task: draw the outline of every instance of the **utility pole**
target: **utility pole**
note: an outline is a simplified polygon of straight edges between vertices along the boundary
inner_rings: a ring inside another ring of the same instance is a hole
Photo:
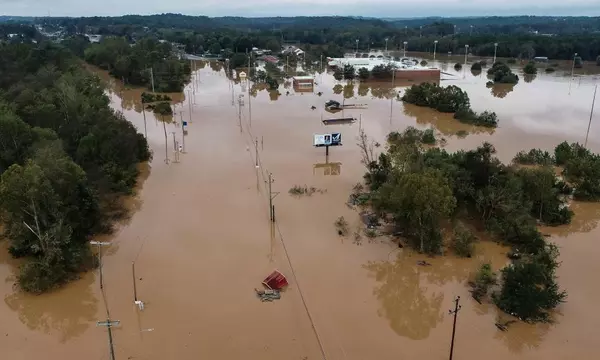
[[[587,145],[588,137],[590,129],[593,116],[594,108],[595,104],[595,100],[598,86],[596,84],[595,88],[593,100],[591,109],[589,121],[587,130],[586,135],[585,143],[584,144],[584,148],[587,148]]]
[[[172,133],[173,139],[174,150],[177,151],[176,142],[175,133],[176,135],[175,131],[170,132]]]
[[[132,272],[133,286],[134,298],[134,302],[137,302],[138,298],[137,297],[136,278],[135,273],[135,262],[132,262]]]
[[[258,139],[256,136],[255,141],[255,167],[258,168],[259,168],[258,159]]]
[[[188,91],[188,98],[189,112],[189,116],[190,124],[192,121],[192,117],[191,117],[193,110],[191,101],[192,101],[189,90]]]
[[[454,345],[455,333],[457,316],[458,312],[461,308],[460,304],[459,306],[460,297],[461,296],[457,296],[455,300],[455,308],[452,312],[450,309],[449,314],[454,314],[453,325],[452,335],[450,351],[449,360],[453,360],[453,353]]]
[[[268,172],[268,181],[269,199],[270,215],[270,219],[273,223],[275,220],[275,216],[274,211],[273,200],[279,193],[280,192],[273,193],[272,190],[272,182],[273,184],[274,180],[272,177],[272,173]]]
[[[109,242],[89,241],[90,245],[95,245],[97,246],[98,254],[98,261],[100,281],[100,289],[103,289],[103,283],[102,262],[102,257],[101,246],[109,246],[112,244]]]
[[[182,133],[182,142],[183,152],[185,152],[185,129],[183,119],[183,115],[181,110],[180,114],[180,118]]]
[[[169,164],[168,150],[168,139],[164,115],[162,115],[162,120],[164,132],[165,140],[165,163],[168,164]]]
[[[147,140],[147,125],[145,113],[145,106],[143,102],[142,103],[142,110],[144,122],[145,137]]]
[[[97,326],[106,326],[108,330],[109,346],[110,360],[115,360],[114,346],[113,343],[112,332],[111,328],[114,326],[118,326],[121,322],[117,320],[115,321],[111,321],[108,317],[105,322],[97,322]]]

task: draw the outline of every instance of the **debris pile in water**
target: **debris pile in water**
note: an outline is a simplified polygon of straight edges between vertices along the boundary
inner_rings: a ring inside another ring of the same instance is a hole
[[[280,291],[278,290],[269,290],[271,289],[261,290],[255,289],[257,296],[261,301],[262,302],[270,302],[275,300],[279,300],[281,298]]]

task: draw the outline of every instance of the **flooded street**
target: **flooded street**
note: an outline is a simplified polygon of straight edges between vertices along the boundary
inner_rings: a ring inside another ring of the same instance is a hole
[[[445,73],[441,85],[458,85],[469,93],[474,111],[495,110],[499,119],[498,129],[485,129],[459,123],[449,115],[401,103],[395,96],[407,86],[373,83],[348,85],[334,80],[331,74],[317,74],[314,92],[295,92],[291,86],[280,84],[279,95],[254,88],[244,94],[241,110],[237,106],[243,87],[230,81],[218,64],[199,63],[195,84],[173,98],[176,112],[165,126],[149,111],[144,125],[139,89],[125,89],[112,79],[109,94],[114,107],[146,135],[155,157],[141,176],[136,198],[127,201],[132,213],[115,234],[96,240],[112,242],[102,249],[105,298],[101,294],[98,270],[59,290],[42,296],[29,296],[13,289],[17,262],[7,254],[4,243],[0,243],[0,293],[0,347],[6,359],[110,359],[107,329],[95,324],[108,318],[121,321],[113,330],[115,359],[298,359],[340,359],[447,359],[451,339],[453,299],[461,295],[454,353],[456,359],[591,359],[598,350],[595,332],[600,326],[600,314],[594,309],[600,298],[600,284],[589,276],[598,273],[600,203],[573,203],[574,217],[571,225],[542,229],[561,249],[558,284],[568,292],[567,302],[558,307],[554,324],[513,324],[506,333],[499,331],[493,323],[511,319],[489,303],[479,304],[470,297],[467,281],[482,262],[490,262],[495,271],[507,264],[506,249],[488,240],[479,241],[474,259],[460,259],[451,254],[428,259],[432,266],[416,266],[425,257],[407,249],[399,249],[384,237],[357,240],[351,235],[362,226],[357,211],[345,206],[349,193],[365,172],[356,140],[361,125],[367,134],[383,144],[387,133],[409,127],[432,128],[447,140],[446,150],[471,149],[488,140],[496,147],[500,159],[508,163],[519,150],[537,147],[550,151],[562,140],[584,142],[595,84],[600,80],[597,74],[570,79],[569,73],[540,74],[511,87],[486,88],[486,74],[473,75],[468,68],[456,72],[450,64],[439,64]],[[273,269],[279,269],[291,283],[278,302],[261,303],[253,292]],[[312,147],[313,133],[341,132],[344,146],[332,147],[327,158],[324,149]],[[329,99],[367,105],[366,109],[353,109],[330,115],[322,106]],[[590,132],[589,148],[600,153],[600,115],[597,110]],[[182,143],[181,119],[189,121],[184,154],[175,162],[173,138]],[[295,184],[324,190],[311,196],[295,197],[287,193]],[[268,173],[272,173],[276,224],[269,222]],[[349,221],[351,236],[338,237],[333,224],[340,215]],[[138,298],[146,304],[142,312],[133,303],[132,264],[135,260]],[[321,119],[355,117],[354,124],[324,126]]]

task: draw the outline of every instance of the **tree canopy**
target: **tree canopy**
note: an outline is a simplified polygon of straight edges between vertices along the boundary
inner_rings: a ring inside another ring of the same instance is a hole
[[[124,37],[105,37],[100,43],[92,44],[84,50],[84,57],[86,61],[110,72],[112,76],[122,80],[127,84],[141,85],[159,92],[177,92],[182,91],[185,84],[189,81],[190,69],[189,63],[178,59],[173,53],[173,49],[169,43],[162,43],[149,38],[142,39],[131,45]],[[154,79],[152,84],[152,75]]]
[[[87,242],[90,236],[109,230],[116,197],[132,192],[138,173],[137,164],[151,157],[146,140],[122,115],[111,109],[99,79],[83,70],[75,56],[63,47],[47,43],[38,45],[16,44],[0,44],[0,215],[4,223],[11,255],[28,259],[22,267],[18,280],[23,289],[33,292],[46,291],[75,277],[93,264]]]
[[[494,297],[499,307],[524,319],[533,321],[546,320],[548,311],[563,301],[566,295],[556,284],[554,270],[558,267],[556,247],[547,243],[536,227],[538,221],[552,226],[569,223],[573,214],[565,204],[563,185],[556,177],[551,169],[542,168],[522,169],[518,167],[504,165],[494,156],[495,150],[491,144],[486,143],[474,150],[450,153],[438,148],[425,148],[422,144],[423,131],[410,127],[402,133],[393,132],[388,135],[387,151],[380,154],[379,158],[365,157],[368,171],[365,175],[365,180],[371,191],[368,197],[375,211],[381,216],[392,221],[397,231],[419,251],[434,254],[440,253],[444,245],[441,229],[443,220],[467,219],[472,223],[475,218],[484,230],[500,241],[512,247],[514,252],[519,255],[518,259],[502,271],[501,289]],[[473,236],[462,226],[458,225],[455,229],[452,245],[457,253],[467,256],[472,252]]]

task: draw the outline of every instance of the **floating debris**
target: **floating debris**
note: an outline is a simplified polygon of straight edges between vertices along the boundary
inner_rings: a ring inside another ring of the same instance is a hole
[[[431,266],[432,264],[427,262],[423,260],[419,260],[418,262],[417,260],[417,265],[422,266]]]
[[[503,331],[507,331],[509,325],[516,322],[515,320],[510,320],[503,323],[498,323],[500,322],[495,323],[495,325],[499,330]]]
[[[279,300],[281,298],[280,291],[278,290],[273,290],[269,289],[265,290],[261,290],[255,289],[257,296],[261,301],[262,302],[271,302],[275,300]]]

